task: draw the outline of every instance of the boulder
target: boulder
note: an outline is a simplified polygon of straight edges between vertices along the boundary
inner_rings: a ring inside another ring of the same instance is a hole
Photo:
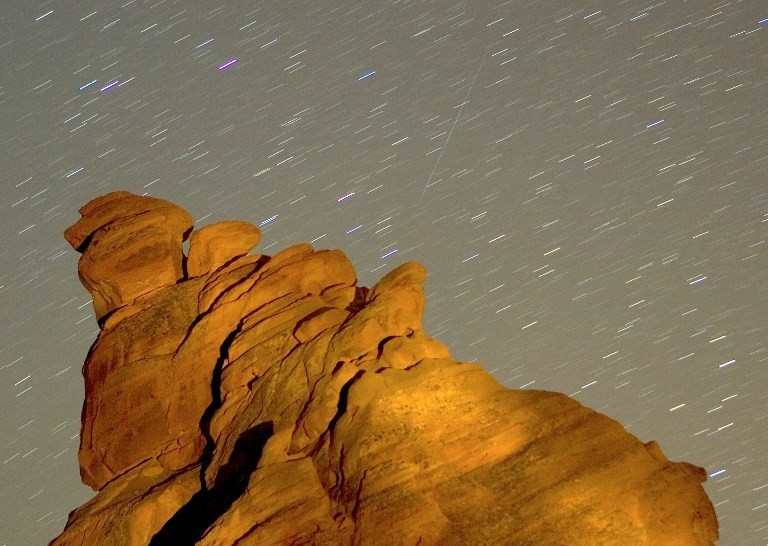
[[[235,259],[246,255],[261,241],[261,232],[259,228],[247,222],[239,221],[226,221],[207,226],[193,232],[190,238],[190,245],[187,258],[187,276],[196,277],[215,271]]]
[[[172,285],[184,277],[182,266],[182,244],[194,225],[191,216],[180,207],[159,199],[134,195],[127,192],[114,192],[92,201],[80,209],[82,219],[65,231],[65,239],[82,254],[78,267],[80,280],[92,295],[95,314],[98,321],[114,310],[158,289]]]

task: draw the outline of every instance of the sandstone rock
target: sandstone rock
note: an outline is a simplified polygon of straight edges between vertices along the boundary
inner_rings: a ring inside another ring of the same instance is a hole
[[[86,386],[80,442],[79,459],[83,482],[95,489],[100,489],[115,476],[152,457],[159,459],[170,468],[177,469],[197,461],[205,442],[199,427],[200,416],[211,401],[210,383],[214,367],[191,359],[182,363],[174,362],[174,356],[198,315],[196,298],[203,285],[203,279],[192,279],[157,291],[119,310],[123,319],[113,323],[112,319],[120,318],[117,313],[111,315],[90,351],[83,368]],[[183,448],[190,452],[174,462],[168,458]],[[207,376],[208,384],[201,380]]]
[[[309,245],[296,245],[272,257],[246,255],[259,237],[249,226],[223,224],[192,238],[187,268],[190,277],[123,301],[107,319],[85,363],[86,394],[79,456],[83,480],[100,491],[93,500],[71,514],[65,531],[52,544],[257,545],[280,544],[355,545],[379,544],[658,545],[709,545],[718,538],[714,509],[701,486],[707,475],[693,464],[669,462],[654,442],[643,444],[616,422],[561,394],[541,391],[514,391],[504,388],[478,365],[453,361],[447,348],[422,330],[424,267],[410,261],[393,270],[370,289],[356,286],[356,274],[349,260],[340,251],[316,251]],[[128,211],[172,207],[121,193],[84,206],[82,225],[97,226],[108,216],[114,228],[97,256],[103,260],[120,259],[125,239],[133,238],[133,212],[122,215],[117,204],[124,202]],[[90,227],[67,232],[72,245],[88,253]],[[101,298],[101,285],[85,284]],[[113,266],[93,262],[91,271]]]
[[[72,246],[82,253],[78,269],[81,282],[92,294],[95,313],[98,319],[117,308],[157,289],[175,284],[183,276],[182,265],[182,244],[193,225],[192,217],[181,208],[165,201],[147,197],[136,196],[127,192],[115,192],[94,200],[79,210],[84,217],[65,232],[65,237]]]
[[[176,513],[191,501],[200,488],[199,466],[194,466],[179,472],[171,472],[163,468],[157,461],[150,459],[103,487],[97,496],[71,513],[65,533],[52,543],[85,546],[140,546],[148,544]]]
[[[190,238],[190,245],[187,260],[187,273],[190,278],[212,272],[235,259],[247,254],[261,241],[261,231],[255,226],[247,222],[237,221],[227,221],[210,225],[193,232]]]

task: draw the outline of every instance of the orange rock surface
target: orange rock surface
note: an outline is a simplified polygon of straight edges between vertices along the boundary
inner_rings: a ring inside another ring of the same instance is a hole
[[[191,233],[190,246],[187,259],[187,275],[192,278],[209,273],[217,269],[236,258],[246,255],[261,241],[261,231],[255,226],[247,222],[237,221],[225,221],[204,227]]]
[[[127,192],[114,192],[92,201],[80,209],[83,218],[65,231],[65,239],[82,254],[78,269],[81,282],[92,294],[95,313],[98,319],[117,308],[133,302],[137,298],[160,288],[172,285],[183,278],[182,263],[182,243],[192,229],[193,221],[190,215],[178,206],[163,200],[146,197],[140,198]]]
[[[291,247],[272,257],[247,253],[261,239],[259,229],[243,222],[223,222],[192,233],[185,277],[181,243],[192,227],[187,213],[165,201],[119,192],[94,200],[80,210],[84,217],[67,231],[67,240],[83,254],[79,269],[83,284],[91,291],[102,329],[84,364],[86,390],[79,457],[83,481],[98,491],[96,497],[73,513],[54,545],[229,545],[312,544],[322,545],[475,544],[552,545],[710,545],[717,539],[717,519],[701,484],[707,477],[701,467],[668,461],[655,441],[643,444],[618,423],[557,392],[507,390],[477,364],[454,362],[445,346],[422,331],[424,267],[411,261],[396,268],[370,289],[356,286],[356,272],[342,251],[315,251],[308,243]]]

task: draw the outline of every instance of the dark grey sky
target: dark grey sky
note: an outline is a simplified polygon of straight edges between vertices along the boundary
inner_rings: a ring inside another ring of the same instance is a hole
[[[358,269],[360,283],[369,286],[400,262],[415,259],[428,267],[426,332],[446,342],[456,359],[480,362],[508,387],[559,390],[618,420],[643,441],[657,439],[668,458],[702,465],[711,477],[705,487],[717,507],[723,544],[762,545],[768,541],[767,407],[768,225],[767,6],[762,0],[653,2],[540,0],[514,1],[213,2],[160,0],[3,2],[0,12],[0,152],[3,237],[0,242],[0,401],[0,545],[43,545],[62,529],[68,512],[92,496],[80,483],[76,458],[83,388],[80,366],[97,331],[88,295],[76,280],[77,255],[61,237],[85,202],[108,191],[127,190],[168,199],[189,210],[199,226],[230,218],[263,225],[261,252],[271,254],[299,242],[344,250]]]

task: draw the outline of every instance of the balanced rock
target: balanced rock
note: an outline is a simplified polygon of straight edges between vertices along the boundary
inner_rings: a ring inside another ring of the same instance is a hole
[[[133,249],[137,215],[157,219],[156,230],[170,230],[164,241],[180,241],[189,230],[185,216],[163,201],[120,192],[96,200],[82,209],[83,218],[67,232],[67,240],[81,252],[81,278],[107,316],[84,365],[86,388],[79,457],[83,481],[99,492],[90,502],[71,513],[65,531],[51,544],[256,545],[285,544],[348,545],[448,544],[581,545],[711,545],[718,537],[715,512],[701,485],[706,472],[692,464],[669,462],[655,442],[641,443],[618,423],[557,392],[506,389],[479,365],[454,361],[446,347],[422,331],[425,269],[413,261],[395,268],[370,289],[357,286],[355,268],[341,251],[317,251],[305,243],[271,256],[247,253],[261,238],[257,227],[241,222],[215,224],[192,233],[185,277],[152,277],[151,290],[136,290],[128,273],[111,279],[109,299],[102,285],[82,273],[84,260],[88,271],[150,271],[168,266],[170,252],[136,254],[130,268],[123,265],[126,249]],[[99,251],[87,255],[95,237],[107,225],[110,236],[98,236]]]
[[[136,196],[127,192],[114,192],[92,201],[80,209],[83,218],[64,232],[66,240],[82,254],[78,269],[81,282],[91,293],[97,319],[147,293],[174,284],[183,277],[182,264],[182,244],[194,225],[191,216],[177,205],[159,199]]]

